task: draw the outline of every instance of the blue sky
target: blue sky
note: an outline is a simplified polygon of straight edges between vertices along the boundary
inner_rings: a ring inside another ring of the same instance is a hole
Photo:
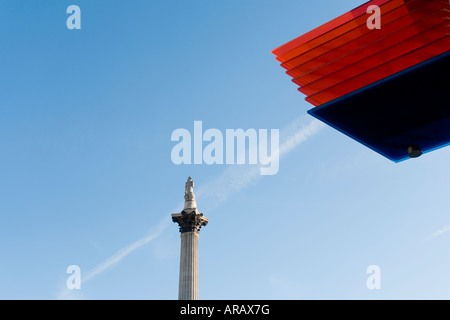
[[[117,1],[5,0],[0,2],[0,219],[0,299],[177,299],[180,239],[177,225],[170,222],[170,214],[182,210],[185,181],[189,175],[194,179],[198,208],[210,221],[200,232],[200,299],[450,299],[449,255],[450,225],[448,146],[418,158],[395,164],[331,128],[322,125],[305,113],[310,107],[269,51],[363,3],[355,0],[306,2],[302,1]],[[204,129],[280,129],[280,145],[284,146],[277,175],[268,176],[255,175],[255,165],[173,165],[171,133],[179,127],[192,131],[195,119],[203,121]],[[79,265],[83,279],[81,290],[66,290],[67,266]],[[67,8],[74,3],[81,8],[81,30],[66,29]],[[381,270],[381,290],[368,290],[366,268],[377,264]]]

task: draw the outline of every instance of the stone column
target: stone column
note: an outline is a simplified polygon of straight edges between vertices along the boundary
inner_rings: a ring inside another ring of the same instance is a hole
[[[195,232],[186,232],[181,234],[181,245],[180,266],[179,285],[179,289],[178,300],[198,300],[198,241],[199,235]]]
[[[185,190],[185,204],[182,213],[171,214],[173,222],[178,223],[181,234],[180,275],[179,273],[179,289],[178,300],[198,300],[198,241],[200,228],[207,225],[208,219],[201,213],[199,213],[196,207],[195,197],[193,193],[193,180],[189,177]]]

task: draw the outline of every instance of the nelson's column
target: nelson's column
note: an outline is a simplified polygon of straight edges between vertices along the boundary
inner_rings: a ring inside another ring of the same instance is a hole
[[[171,214],[173,222],[178,223],[181,236],[180,274],[179,277],[179,287],[178,300],[198,300],[198,245],[199,231],[202,226],[206,226],[208,222],[208,218],[204,217],[203,214],[198,212],[194,193],[193,191],[194,183],[191,177],[189,177],[185,185],[185,199],[184,208],[181,213]]]

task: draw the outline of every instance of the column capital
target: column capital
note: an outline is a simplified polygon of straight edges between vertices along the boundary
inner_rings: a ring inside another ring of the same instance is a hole
[[[208,218],[204,217],[202,213],[200,213],[195,209],[193,210],[184,210],[180,213],[175,213],[171,215],[173,222],[178,223],[180,233],[191,232],[199,233],[201,227],[208,225]]]

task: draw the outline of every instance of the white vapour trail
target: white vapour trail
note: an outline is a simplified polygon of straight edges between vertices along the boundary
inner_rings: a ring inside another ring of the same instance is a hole
[[[216,179],[198,189],[195,196],[202,196],[202,206],[204,201],[216,206],[227,199],[233,194],[239,191],[253,183],[261,177],[259,166],[230,166]],[[325,126],[322,123],[315,119],[306,124],[303,117],[294,121],[286,128],[281,130],[280,135],[287,137],[280,142],[279,153],[280,158],[287,154],[300,144],[318,132]],[[109,258],[92,269],[88,271],[82,279],[83,283],[97,276],[114,265],[118,263],[128,255],[158,237],[167,228],[170,223],[170,215],[159,224],[154,232],[140,239],[126,247],[118,251]],[[184,205],[182,204],[171,212],[175,212]]]
[[[441,235],[449,231],[450,231],[450,226],[446,226],[436,231],[431,235],[435,237],[436,237]]]
[[[197,198],[201,203],[205,211],[210,211],[219,206],[222,202],[226,201],[229,197],[262,178],[260,171],[260,165],[234,165],[228,167],[220,176],[204,185],[195,192]],[[290,123],[287,127],[280,130],[280,137],[281,139],[278,154],[280,159],[287,155],[289,152],[325,127],[325,124],[315,119],[311,120],[308,123],[303,116]],[[280,171],[282,169],[280,163]],[[276,157],[276,154],[271,155]]]
[[[281,142],[279,150],[280,157],[283,157],[291,151],[300,144],[305,141],[310,137],[317,133],[326,126],[323,122],[315,119],[311,120],[308,124],[304,124],[304,118],[302,117],[293,122],[290,126],[283,130],[281,134],[287,136],[285,140]],[[285,132],[285,134],[282,133]]]
[[[100,274],[104,271],[111,267],[119,262],[128,255],[139,248],[145,245],[156,238],[166,229],[170,222],[170,216],[166,217],[156,228],[154,232],[144,237],[124,248],[118,251],[109,258],[103,262],[87,272],[85,276],[82,277],[82,282],[84,283],[90,279]]]
[[[146,236],[136,241],[128,246],[124,248],[119,250],[106,260],[84,274],[82,274],[81,282],[83,286],[88,280],[89,280],[100,274],[114,265],[118,263],[128,255],[156,238],[167,228],[170,223],[170,216],[168,216],[161,221],[153,231],[153,232]],[[64,300],[83,299],[83,295],[76,291],[69,290],[66,286],[61,287],[57,294],[57,300]],[[179,206],[176,210],[178,210]]]

